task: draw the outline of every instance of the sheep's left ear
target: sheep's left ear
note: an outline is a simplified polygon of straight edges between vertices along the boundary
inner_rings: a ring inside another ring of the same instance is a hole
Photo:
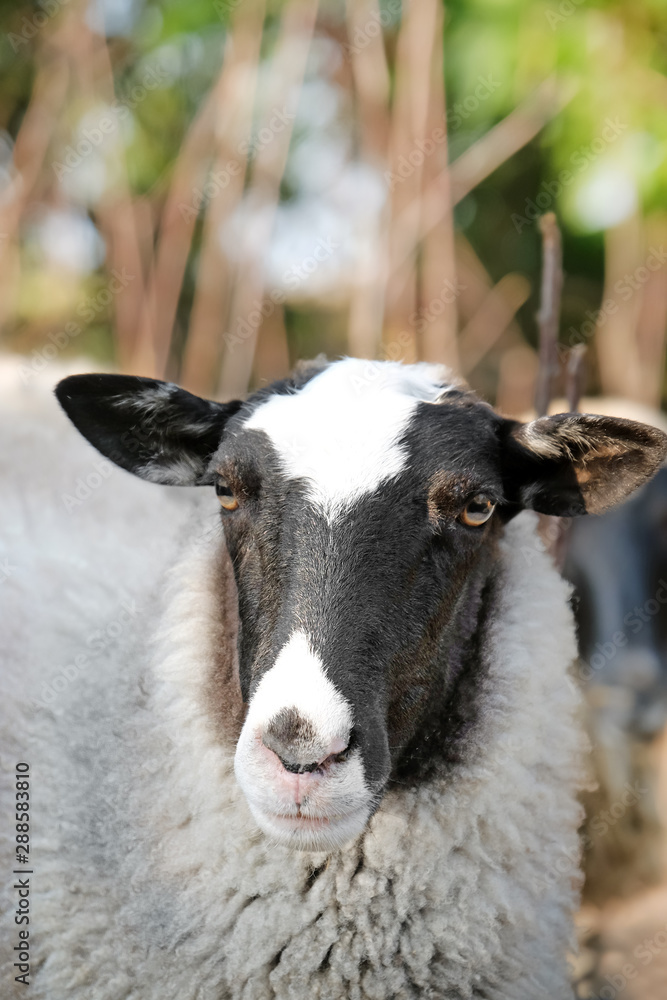
[[[667,455],[667,435],[656,428],[629,420],[586,414],[562,414],[551,417],[544,417],[527,424],[504,420],[500,431],[503,448],[503,474],[505,494],[511,507],[530,508],[545,514],[571,516],[589,513],[597,514],[622,501],[653,476]]]
[[[58,384],[55,391],[59,402],[80,433],[106,457],[131,473],[155,483],[184,486],[207,485],[212,481],[207,472],[210,461],[220,442],[226,421],[242,406],[240,401],[223,404],[199,398],[173,384],[146,378],[117,375],[86,374],[68,377]]]

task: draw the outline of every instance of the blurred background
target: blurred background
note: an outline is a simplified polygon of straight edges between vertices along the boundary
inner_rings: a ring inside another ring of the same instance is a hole
[[[296,359],[320,353],[435,360],[455,365],[487,398],[509,412],[524,412],[532,403],[537,362],[535,351],[540,262],[538,215],[554,209],[563,231],[565,276],[561,329],[563,352],[580,342],[590,345],[588,389],[660,406],[666,392],[664,356],[667,307],[667,13],[663,0],[558,0],[350,1],[170,0],[3,0],[0,46],[0,321],[3,347],[26,354],[37,367],[53,354],[83,354],[128,371],[172,378],[197,391],[224,397],[286,373]]]
[[[532,411],[538,379],[538,322],[542,257],[539,216],[554,211],[562,233],[563,283],[551,391],[562,396],[569,362],[585,345],[584,408],[660,422],[667,397],[667,6],[664,0],[325,0],[0,0],[0,351],[16,365],[22,385],[56,379],[63,363],[167,378],[203,395],[229,399],[287,373],[297,360],[320,354],[445,362],[508,416]],[[577,973],[579,997],[667,997],[667,741],[667,474],[664,469],[651,487],[618,514],[575,526],[560,557],[575,584],[582,653],[578,680],[585,686],[598,789],[590,795],[584,839],[587,878]]]

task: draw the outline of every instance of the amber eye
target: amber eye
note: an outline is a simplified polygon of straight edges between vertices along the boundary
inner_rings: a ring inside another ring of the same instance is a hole
[[[231,489],[224,482],[218,482],[216,485],[216,493],[222,507],[227,511],[233,511],[237,509],[239,505],[239,502]]]
[[[477,527],[482,525],[489,520],[495,508],[495,503],[483,494],[478,494],[467,503],[460,517],[461,521],[468,526]]]

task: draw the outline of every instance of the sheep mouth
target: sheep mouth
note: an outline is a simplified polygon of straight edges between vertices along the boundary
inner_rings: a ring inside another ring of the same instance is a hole
[[[300,812],[288,814],[280,813],[266,815],[274,822],[282,823],[287,827],[291,826],[295,829],[326,829],[332,826],[345,823],[356,817],[366,813],[366,809],[359,808],[347,813],[342,813],[334,815],[311,815]]]
[[[291,825],[296,829],[320,829],[325,828],[338,819],[344,817],[309,816],[299,813],[297,814],[276,814],[271,816],[271,820],[283,823],[287,825]]]

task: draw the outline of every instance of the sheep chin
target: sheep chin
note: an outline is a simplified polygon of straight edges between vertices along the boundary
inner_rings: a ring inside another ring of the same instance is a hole
[[[371,811],[370,806],[363,806],[345,814],[331,817],[317,817],[277,815],[266,812],[249,802],[251,812],[260,829],[273,841],[296,850],[327,853],[344,848],[361,834],[365,828]]]

